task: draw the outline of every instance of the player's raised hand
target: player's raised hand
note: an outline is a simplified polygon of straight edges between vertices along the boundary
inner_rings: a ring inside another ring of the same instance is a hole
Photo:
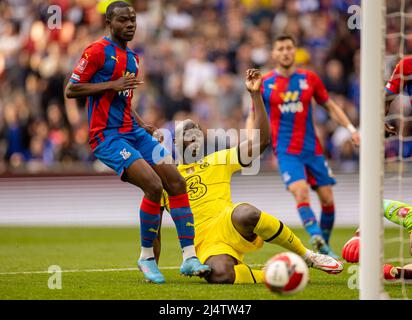
[[[136,89],[138,85],[140,85],[144,83],[143,81],[137,79],[135,76],[131,75],[127,75],[119,78],[117,80],[113,81],[113,90],[118,91],[122,91],[132,89]]]
[[[248,69],[246,72],[246,80],[245,82],[247,90],[251,93],[255,93],[260,92],[260,88],[262,83],[262,77],[259,70],[257,69]]]

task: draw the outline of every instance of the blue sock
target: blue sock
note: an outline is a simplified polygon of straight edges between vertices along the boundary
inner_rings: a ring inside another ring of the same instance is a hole
[[[194,220],[192,212],[190,206],[187,194],[184,194],[176,196],[169,196],[170,213],[175,224],[179,239],[180,243],[182,249],[188,246],[194,245],[194,238],[195,234],[194,227]]]
[[[304,226],[306,230],[310,235],[311,237],[315,235],[319,235],[322,236],[322,232],[319,226],[313,211],[312,210],[309,203],[299,203],[297,207],[302,221]]]
[[[153,247],[153,241],[157,238],[160,222],[160,203],[156,203],[146,198],[143,198],[140,209],[140,223],[141,245],[142,247],[149,248]]]
[[[333,228],[335,217],[335,211],[334,204],[327,206],[322,206],[320,225],[322,231],[323,237],[325,240],[328,245],[331,233]]]

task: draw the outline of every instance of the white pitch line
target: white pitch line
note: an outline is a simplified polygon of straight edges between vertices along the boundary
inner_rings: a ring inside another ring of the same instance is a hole
[[[15,275],[34,274],[44,274],[60,272],[63,273],[77,273],[86,272],[84,273],[91,272],[111,272],[132,271],[139,271],[139,269],[137,268],[111,268],[107,269],[77,269],[56,271],[54,270],[50,272],[48,271],[33,271],[11,272],[0,272],[0,275]],[[168,267],[162,267],[159,269],[166,269],[164,270],[173,269],[178,269],[178,267],[170,266]]]
[[[9,272],[0,272],[0,275],[20,275],[41,274],[45,274],[61,272],[62,273],[80,273],[85,272],[83,273],[102,272],[112,272],[133,271],[139,271],[139,269],[137,268],[109,268],[107,269],[82,269],[62,270],[60,271],[54,270],[50,272],[48,271],[31,271]],[[163,267],[159,267],[159,269],[164,270],[173,270],[181,268],[177,266],[165,266]],[[251,267],[257,267],[262,265],[248,265]]]

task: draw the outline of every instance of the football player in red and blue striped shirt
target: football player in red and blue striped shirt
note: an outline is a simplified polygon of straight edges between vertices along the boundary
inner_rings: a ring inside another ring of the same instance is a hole
[[[389,113],[390,107],[395,98],[400,94],[404,92],[410,97],[410,101],[412,106],[412,56],[405,56],[397,65],[393,72],[391,77],[388,81],[385,87],[386,94],[385,113],[386,116]],[[397,129],[388,123],[385,123],[385,131],[387,136],[398,135]]]
[[[194,222],[186,191],[185,181],[176,168],[170,154],[151,134],[155,129],[145,124],[138,116],[134,117],[131,108],[132,92],[142,82],[136,79],[139,71],[139,59],[137,54],[127,46],[127,42],[133,39],[136,29],[136,13],[130,5],[122,1],[116,1],[109,5],[106,12],[106,22],[110,34],[95,42],[85,49],[79,62],[72,74],[66,89],[66,96],[70,98],[87,97],[89,129],[89,143],[96,158],[114,170],[122,179],[142,189],[145,194],[140,209],[141,251],[138,266],[148,280],[157,283],[163,283],[165,280],[158,268],[154,255],[153,244],[158,235],[160,220],[160,204],[163,188],[168,191],[172,217],[175,223],[183,254],[183,262],[179,272],[185,275],[197,275],[206,276],[211,267],[201,264],[196,255],[194,247]]]
[[[407,56],[398,63],[385,87],[387,97],[392,97],[392,100],[388,99],[390,102],[399,94],[403,91],[406,91],[409,96],[412,100],[412,56]]]
[[[280,173],[287,188],[294,196],[301,219],[305,228],[311,237],[311,243],[316,251],[337,257],[332,251],[328,245],[331,232],[333,228],[335,214],[334,201],[332,187],[335,183],[332,173],[323,154],[323,150],[315,132],[312,103],[313,99],[331,113],[331,116],[350,131],[353,142],[359,146],[359,134],[346,115],[335,102],[331,100],[321,80],[314,72],[296,68],[295,63],[296,44],[293,36],[283,35],[275,39],[272,54],[276,64],[276,68],[264,76],[261,90],[271,126],[273,148],[278,160]],[[310,205],[309,185],[317,192],[322,208],[319,224]]]

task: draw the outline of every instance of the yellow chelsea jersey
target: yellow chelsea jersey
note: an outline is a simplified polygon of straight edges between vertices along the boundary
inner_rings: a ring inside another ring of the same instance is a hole
[[[228,205],[232,205],[231,196],[231,190],[230,186],[232,174],[239,170],[243,167],[239,164],[238,155],[238,147],[219,151],[209,155],[195,163],[182,165],[178,165],[178,170],[185,179],[187,186],[187,191],[192,211],[194,216],[195,226],[197,228],[203,224],[204,222],[217,215]],[[164,192],[163,206],[168,207],[167,193]]]

